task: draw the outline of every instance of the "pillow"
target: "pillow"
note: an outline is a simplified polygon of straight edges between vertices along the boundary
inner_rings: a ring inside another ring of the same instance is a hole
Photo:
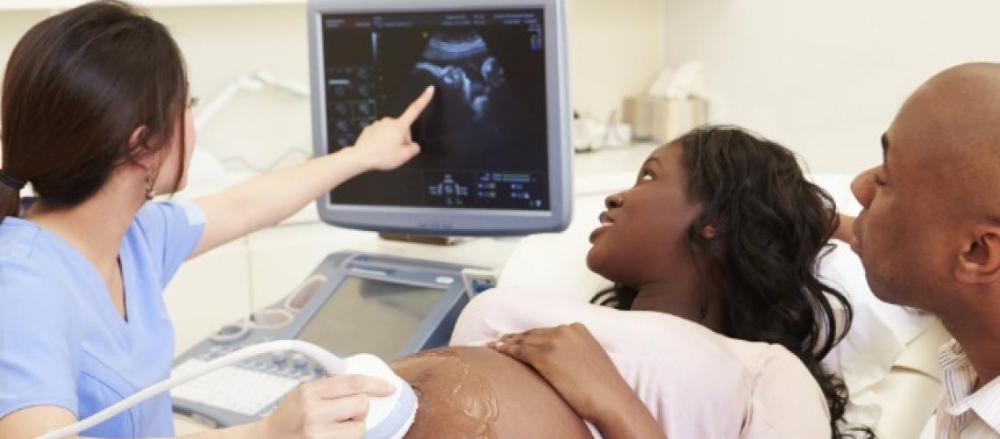
[[[498,286],[507,289],[537,291],[541,294],[554,295],[587,301],[599,291],[612,286],[612,282],[590,271],[586,265],[586,255],[590,248],[589,235],[599,224],[598,216],[604,209],[604,201],[607,196],[630,186],[635,178],[633,173],[597,177],[581,178],[576,183],[572,220],[568,229],[560,233],[537,234],[523,238],[515,247],[505,263],[497,281]]]

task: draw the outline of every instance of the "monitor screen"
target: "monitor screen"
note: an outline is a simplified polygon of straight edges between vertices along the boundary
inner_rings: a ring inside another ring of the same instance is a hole
[[[570,219],[570,153],[563,0],[364,0],[309,0],[312,109],[315,154],[330,154],[352,145],[366,126],[383,117],[397,117],[429,85],[435,86],[434,98],[411,127],[412,139],[421,145],[421,153],[393,171],[367,173],[351,178],[317,201],[320,217],[331,224],[370,230],[447,235],[503,235],[564,230]]]
[[[522,10],[371,14],[358,15],[326,14],[322,15],[328,152],[351,145],[365,126],[384,116],[397,116],[429,85],[436,86],[436,97],[412,127],[412,138],[423,147],[421,154],[393,172],[370,173],[350,180],[330,193],[331,202],[343,204],[548,210],[545,69],[542,9]]]
[[[444,294],[444,289],[413,286],[351,276],[347,276],[338,288],[321,307],[301,331],[298,338],[315,344],[339,355],[346,356],[364,352],[371,353],[387,361],[394,359],[404,346],[409,338],[420,326]]]

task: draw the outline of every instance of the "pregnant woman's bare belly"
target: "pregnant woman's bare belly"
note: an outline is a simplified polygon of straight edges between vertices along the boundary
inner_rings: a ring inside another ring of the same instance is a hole
[[[455,439],[460,438],[568,438],[591,438],[590,433],[581,419],[551,386],[532,369],[518,361],[487,348],[475,347],[449,347],[408,356],[393,362],[392,367],[400,377],[412,385],[418,397],[419,405],[414,425],[405,438]]]

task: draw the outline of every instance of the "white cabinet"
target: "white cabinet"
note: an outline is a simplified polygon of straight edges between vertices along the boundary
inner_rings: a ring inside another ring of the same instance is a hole
[[[481,238],[470,239],[451,246],[445,246],[387,241],[379,238],[375,233],[343,229],[318,222],[276,226],[249,236],[250,272],[252,294],[257,307],[265,306],[279,300],[292,291],[328,254],[341,251],[358,251],[476,266],[494,269],[502,267],[517,242],[516,238],[503,239]]]
[[[250,310],[249,289],[250,270],[246,241],[241,239],[200,256],[183,264],[164,293],[168,312],[174,322],[176,354],[182,352],[213,332],[225,323],[232,321],[249,314]]]
[[[329,253],[345,250],[361,250],[374,248],[377,238],[374,233],[346,230],[337,228],[318,222],[310,222],[272,227],[255,233],[248,237],[251,266],[250,276],[252,288],[250,292],[257,307],[266,306],[282,298],[295,289],[297,285],[306,279],[311,270],[317,266]]]

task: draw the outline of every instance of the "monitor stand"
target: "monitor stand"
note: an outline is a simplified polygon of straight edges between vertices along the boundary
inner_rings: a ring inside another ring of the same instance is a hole
[[[435,245],[448,246],[455,245],[467,240],[465,238],[450,236],[428,235],[422,235],[398,233],[379,232],[378,235],[381,239],[392,241],[398,241],[416,243]]]

